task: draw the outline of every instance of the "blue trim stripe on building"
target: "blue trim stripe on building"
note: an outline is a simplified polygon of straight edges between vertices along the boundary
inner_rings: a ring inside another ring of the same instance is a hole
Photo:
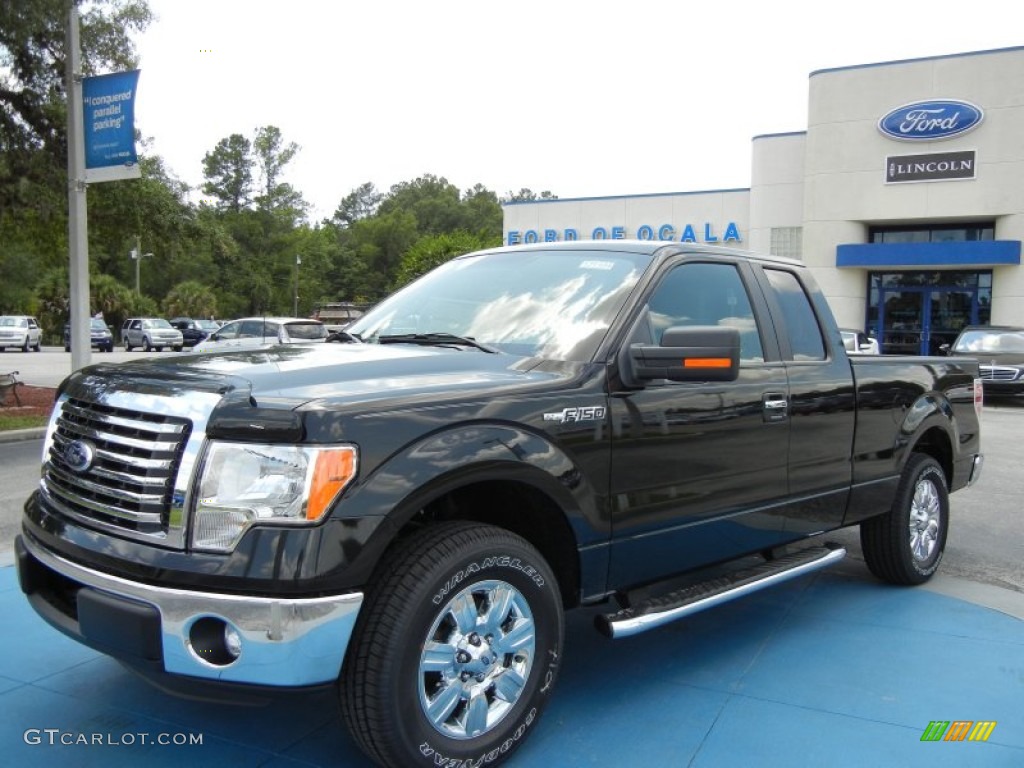
[[[842,244],[837,247],[836,267],[908,267],[971,266],[978,267],[1008,265],[1019,265],[1021,261],[1021,241],[1007,240],[986,240],[982,241],[953,241],[922,243],[894,243]]]

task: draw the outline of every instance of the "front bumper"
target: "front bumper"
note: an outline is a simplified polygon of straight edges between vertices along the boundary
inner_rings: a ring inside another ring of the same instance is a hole
[[[139,669],[226,683],[279,687],[308,687],[337,680],[363,597],[359,592],[327,597],[299,598],[256,597],[163,588],[101,573],[58,556],[25,535],[17,537],[15,544],[20,584],[34,609],[49,623],[72,638]],[[219,651],[227,627],[240,642],[237,657]]]

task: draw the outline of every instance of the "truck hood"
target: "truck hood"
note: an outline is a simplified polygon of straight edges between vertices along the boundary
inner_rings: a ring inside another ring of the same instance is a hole
[[[284,344],[263,349],[188,355],[160,356],[132,362],[93,365],[70,376],[63,387],[74,390],[103,382],[102,390],[179,390],[186,388],[208,392],[233,393],[232,400],[245,396],[255,405],[279,408],[345,406],[396,401],[406,404],[474,398],[543,387],[570,380],[580,373],[581,364],[553,362],[537,358],[485,353],[476,349],[392,344]]]

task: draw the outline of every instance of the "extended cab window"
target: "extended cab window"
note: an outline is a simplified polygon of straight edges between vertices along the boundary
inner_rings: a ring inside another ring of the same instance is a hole
[[[746,289],[735,266],[727,264],[689,263],[673,268],[655,290],[648,303],[649,325],[653,343],[659,344],[666,328],[680,326],[720,326],[733,327],[740,331],[741,346],[740,361],[764,361],[764,353],[756,321]]]
[[[791,359],[795,361],[819,361],[825,359],[825,347],[817,319],[806,293],[796,276],[792,272],[776,269],[764,269],[765,274],[774,290],[785,321],[791,348]]]

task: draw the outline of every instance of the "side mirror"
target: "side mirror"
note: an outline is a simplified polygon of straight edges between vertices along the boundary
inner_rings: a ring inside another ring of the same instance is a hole
[[[735,328],[716,326],[695,326],[691,327],[671,327],[664,332],[660,346],[635,344],[628,348],[629,371],[633,379],[638,382],[666,379],[673,381],[734,381],[738,376],[740,352],[740,332]]]

